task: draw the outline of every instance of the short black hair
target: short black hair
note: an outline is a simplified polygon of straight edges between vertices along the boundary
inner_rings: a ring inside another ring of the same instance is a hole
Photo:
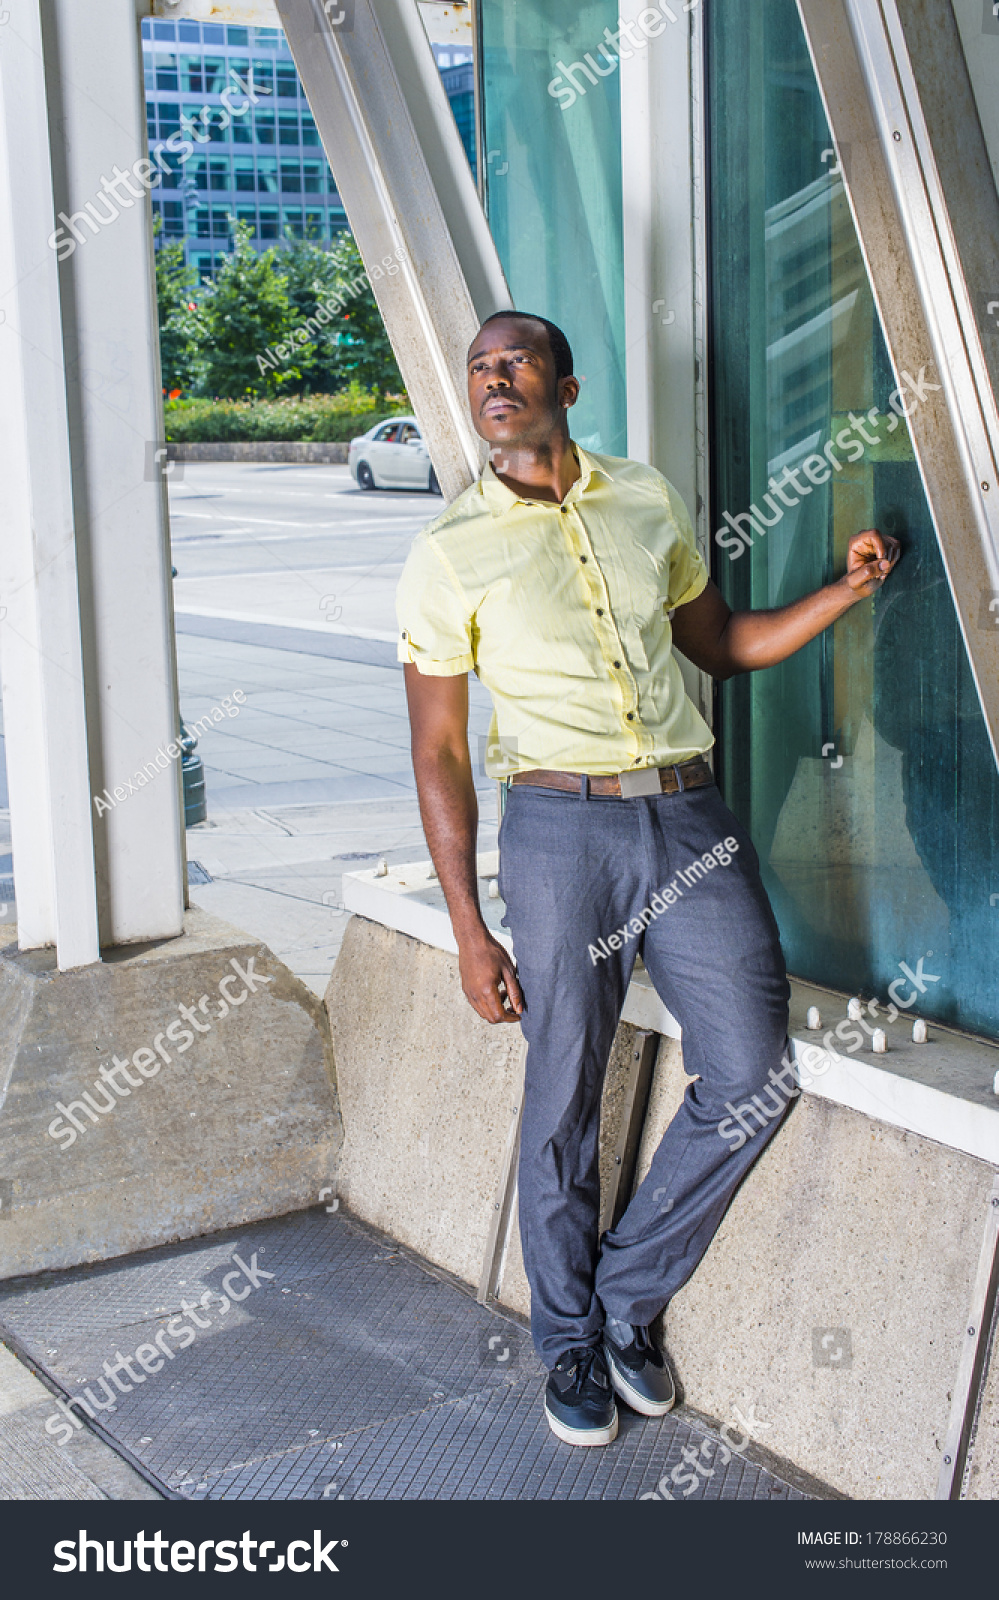
[[[495,320],[514,317],[533,321],[542,325],[546,330],[551,351],[556,366],[556,376],[558,380],[573,375],[574,371],[573,354],[567,338],[562,329],[548,319],[538,314],[511,309],[494,313],[484,320],[482,327]]]

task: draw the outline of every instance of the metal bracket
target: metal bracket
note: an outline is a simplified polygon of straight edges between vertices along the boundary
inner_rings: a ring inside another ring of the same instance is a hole
[[[636,1034],[610,1182],[602,1204],[599,1226],[600,1236],[616,1226],[631,1197],[641,1137],[649,1102],[660,1037],[656,1032],[642,1030]]]
[[[632,798],[662,794],[662,784],[659,768],[647,768],[636,771],[623,772],[619,774],[620,789],[622,798]]]
[[[525,1040],[520,1053],[517,1081],[517,1102],[508,1132],[503,1157],[500,1176],[493,1207],[476,1299],[478,1303],[484,1305],[497,1298],[502,1274],[502,1269],[509,1241],[517,1193],[517,1175],[523,1107],[523,1076],[526,1063],[527,1044]]]
[[[939,1500],[960,1499],[972,1430],[988,1356],[988,1344],[999,1281],[999,1174],[994,1179],[987,1212],[985,1229],[953,1394],[950,1422],[947,1431],[935,1498]]]

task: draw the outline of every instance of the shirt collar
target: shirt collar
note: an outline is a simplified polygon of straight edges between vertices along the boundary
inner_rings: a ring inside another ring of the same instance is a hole
[[[488,460],[479,479],[478,488],[493,517],[499,517],[517,503],[527,504],[531,503],[523,496],[517,494],[500,480]],[[613,474],[594,458],[590,456],[574,441],[573,446],[582,474],[571,487],[565,498],[565,504],[575,503],[586,493],[595,474],[613,482]]]

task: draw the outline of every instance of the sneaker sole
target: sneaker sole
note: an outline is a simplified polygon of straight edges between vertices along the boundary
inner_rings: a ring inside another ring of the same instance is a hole
[[[660,1402],[652,1401],[642,1396],[628,1384],[618,1371],[612,1359],[608,1354],[607,1363],[612,1386],[618,1395],[630,1408],[643,1415],[650,1417],[657,1417],[667,1414],[674,1406],[676,1397],[675,1392],[668,1401]]]
[[[613,1442],[618,1432],[618,1417],[616,1409],[612,1421],[605,1429],[574,1429],[553,1416],[545,1404],[544,1408],[547,1421],[551,1430],[561,1441],[574,1446],[602,1446]]]

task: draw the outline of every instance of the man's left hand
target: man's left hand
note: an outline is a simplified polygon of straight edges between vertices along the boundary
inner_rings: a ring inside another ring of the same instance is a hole
[[[847,570],[844,581],[858,599],[876,593],[892,570],[902,552],[899,541],[889,536],[883,536],[875,530],[865,530],[852,537],[849,542],[847,554]]]

